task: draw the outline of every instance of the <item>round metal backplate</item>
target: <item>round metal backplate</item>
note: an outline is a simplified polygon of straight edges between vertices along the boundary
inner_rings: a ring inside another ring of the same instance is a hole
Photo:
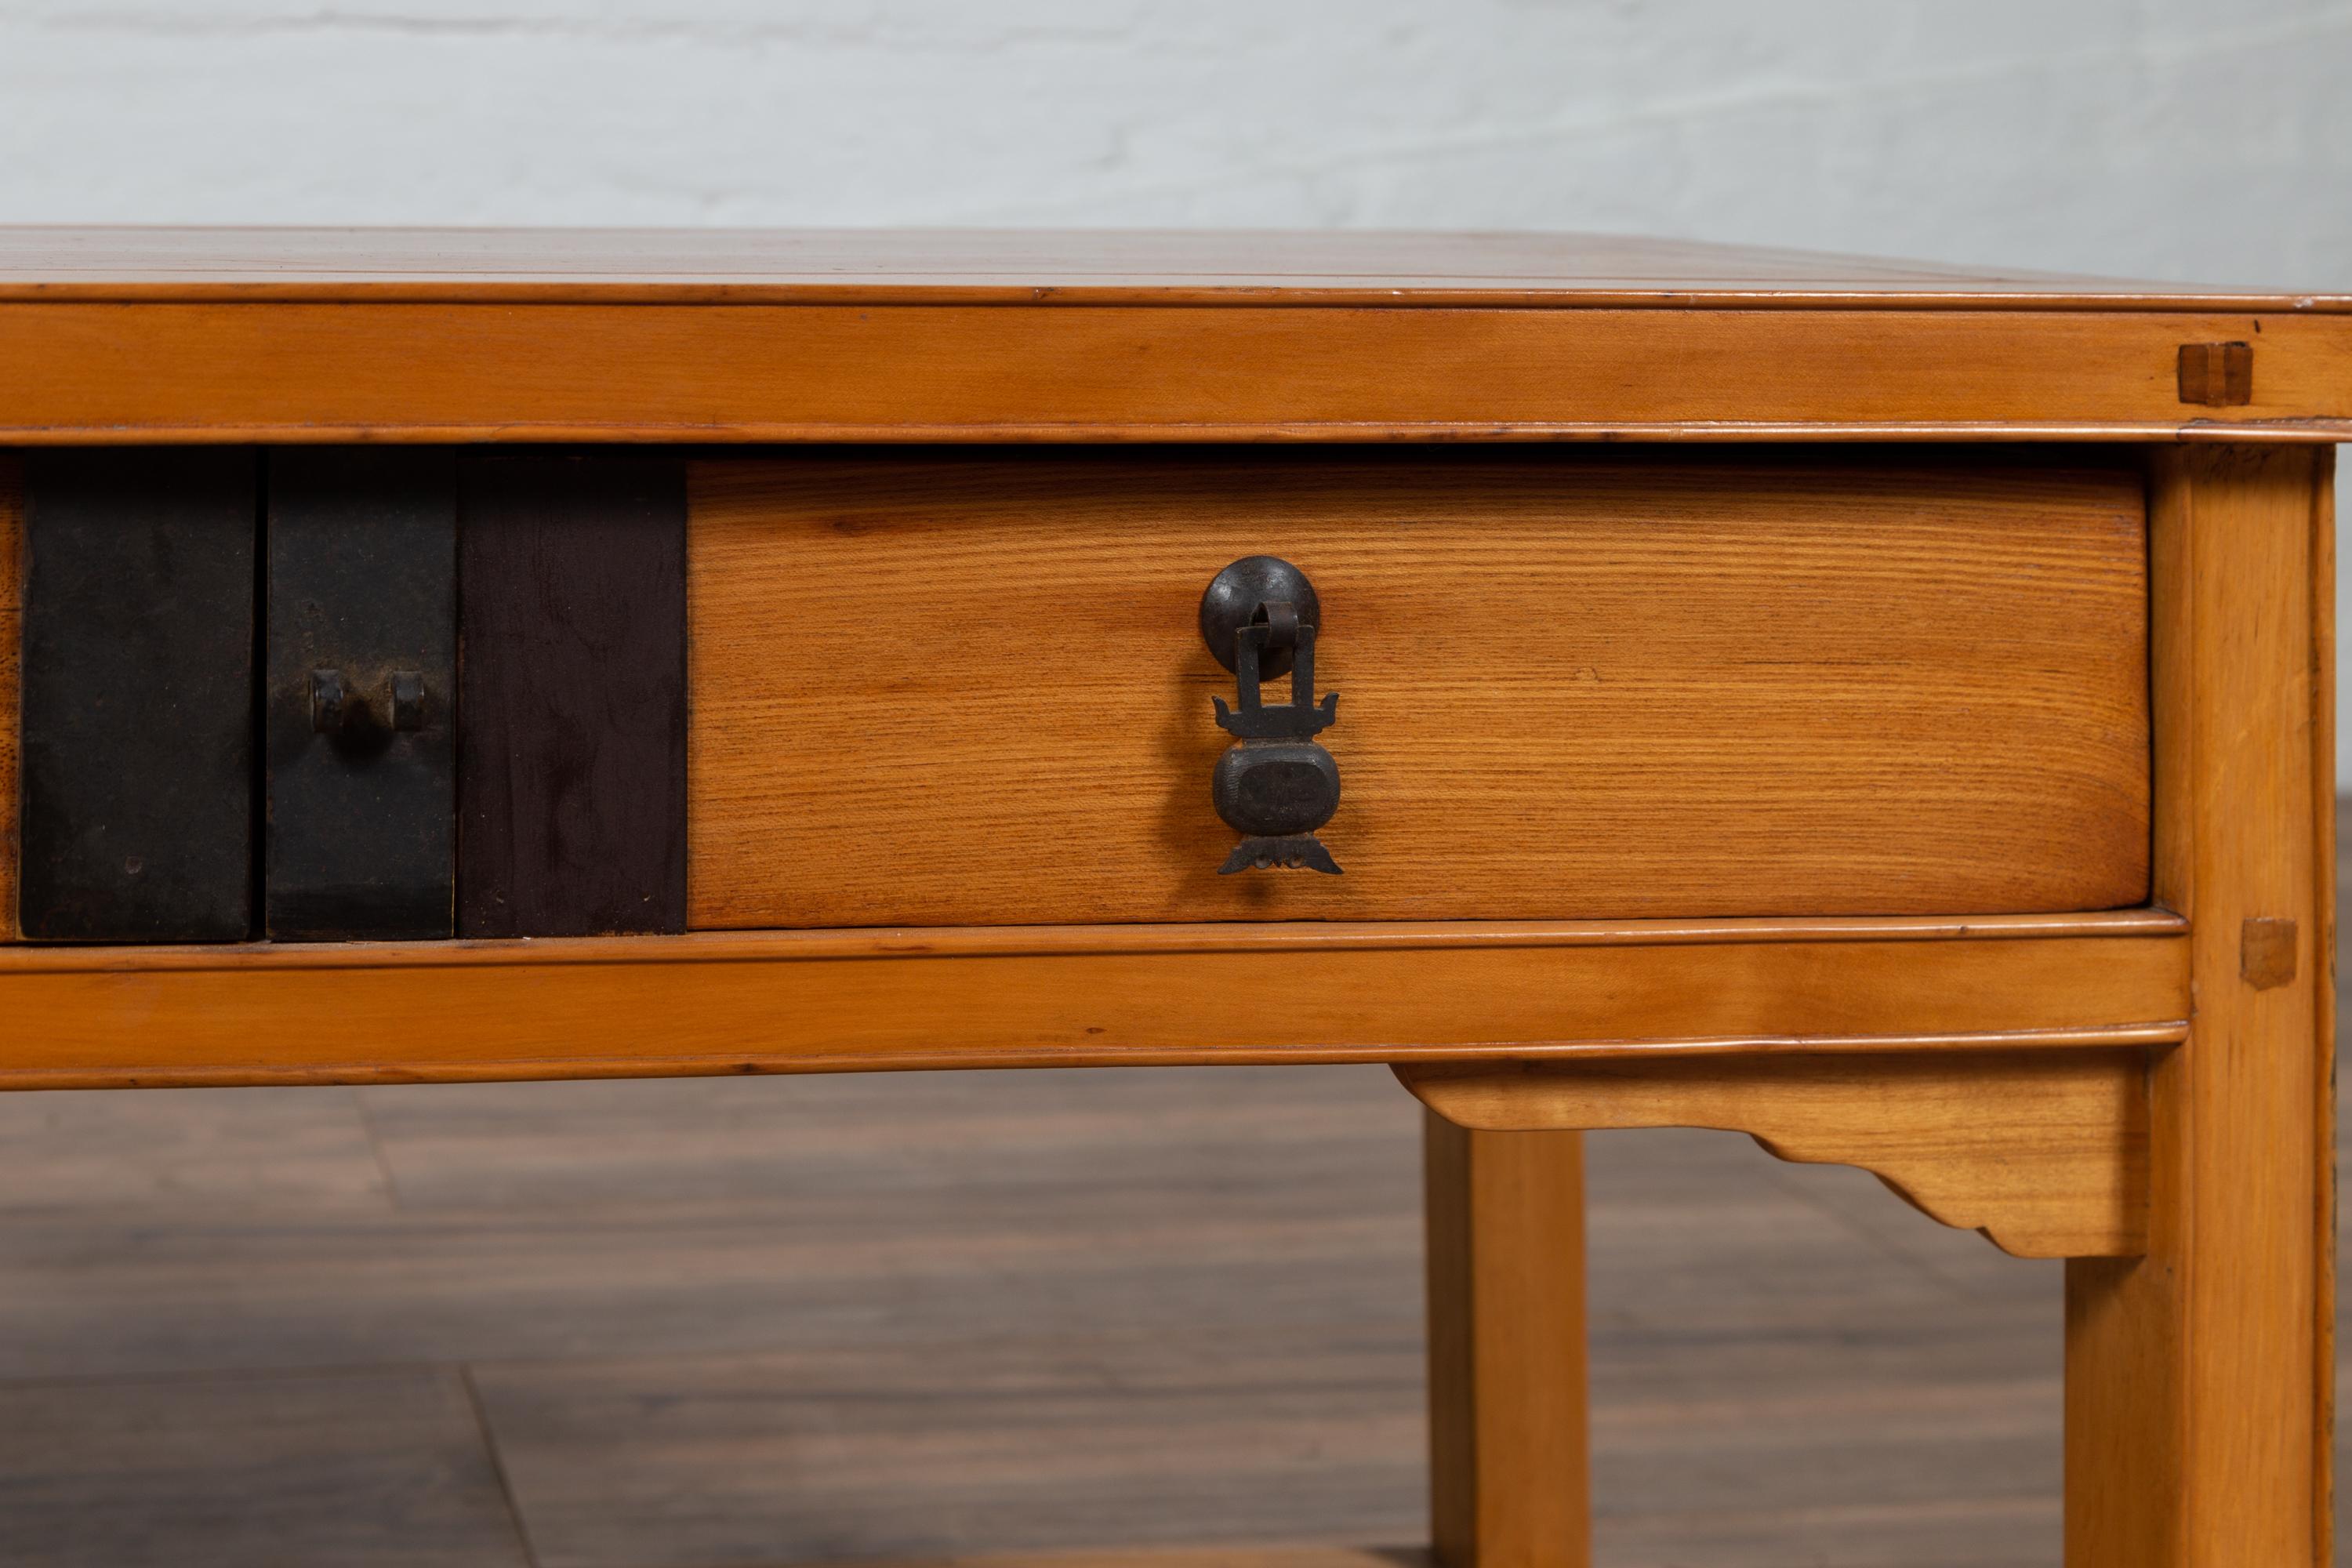
[[[1289,602],[1296,606],[1301,624],[1320,628],[1319,605],[1314,588],[1303,572],[1292,563],[1273,556],[1256,555],[1235,561],[1215,575],[1202,597],[1198,617],[1201,634],[1213,655],[1228,672],[1235,668],[1235,637],[1266,602]],[[1285,648],[1261,661],[1260,678],[1269,679],[1286,674],[1292,667],[1292,654]]]

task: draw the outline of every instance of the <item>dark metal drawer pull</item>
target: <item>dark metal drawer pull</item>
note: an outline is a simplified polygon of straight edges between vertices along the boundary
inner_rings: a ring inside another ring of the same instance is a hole
[[[1318,704],[1314,689],[1314,653],[1320,615],[1318,595],[1302,571],[1279,558],[1252,555],[1219,572],[1203,595],[1199,612],[1201,634],[1219,663],[1237,676],[1236,705],[1214,698],[1216,721],[1237,740],[1220,758],[1212,778],[1213,802],[1222,820],[1246,837],[1220,868],[1223,875],[1250,868],[1307,868],[1335,875],[1341,870],[1315,834],[1336,812],[1341,785],[1335,760],[1313,737],[1336,721],[1337,692],[1325,693]],[[1269,706],[1262,700],[1261,682],[1286,672],[1291,678],[1291,701]]]
[[[423,674],[414,671],[394,671],[384,680],[382,699],[373,701],[336,669],[314,669],[310,677],[312,727],[315,732],[341,736],[373,732],[417,731],[424,727],[425,691]]]

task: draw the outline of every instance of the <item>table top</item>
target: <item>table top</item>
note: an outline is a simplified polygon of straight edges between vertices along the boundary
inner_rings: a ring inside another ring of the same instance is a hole
[[[2352,294],[2157,283],[1622,237],[1566,234],[1230,231],[23,227],[0,228],[0,300],[335,300],[1016,303],[1315,303],[1580,307],[2085,310],[2135,311],[2231,310],[2352,313]]]
[[[2077,279],[1629,238],[1562,235],[1194,232],[19,228],[0,229],[0,442],[1114,440],[1672,439],[2344,439],[2352,435],[2352,297]]]

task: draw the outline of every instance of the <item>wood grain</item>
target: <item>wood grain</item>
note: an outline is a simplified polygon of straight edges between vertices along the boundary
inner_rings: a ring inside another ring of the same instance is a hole
[[[52,1381],[0,1385],[0,1461],[10,1479],[10,1505],[0,1512],[0,1558],[17,1564],[173,1564],[174,1568],[242,1568],[254,1563],[331,1563],[354,1568],[527,1568],[531,1561],[508,1510],[496,1462],[482,1436],[465,1382],[455,1368],[346,1369],[284,1379],[195,1374],[152,1380]],[[120,1487],[126,1471],[139,1477],[135,1491]]]
[[[1621,236],[1505,232],[739,229],[253,228],[0,226],[0,298],[58,300],[535,300],[843,301],[869,304],[916,297],[975,303],[1307,300],[1401,306],[1429,303],[1860,306],[1870,308],[1973,305],[2132,310],[2197,309],[2326,312],[2352,311],[2352,296],[2147,282]]]
[[[37,452],[26,457],[19,727],[20,806],[19,928],[27,940],[76,943],[242,941],[251,930],[256,753],[254,714],[257,458],[243,448],[121,448]]]
[[[2098,909],[2139,902],[2147,888],[2143,482],[2135,469],[1996,458],[1643,460],[1584,454],[1184,455],[1037,454],[794,458],[696,464],[691,475],[690,923],[697,928],[1094,921],[1643,917]],[[1194,629],[1200,591],[1227,561],[1258,552],[1291,558],[1314,578],[1324,608],[1318,670],[1341,717],[1326,735],[1344,781],[1339,813],[1322,832],[1345,876],[1216,875],[1234,838],[1212,810],[1207,779],[1225,743],[1210,699],[1232,687]]]
[[[1490,1132],[1465,1130],[1429,1111],[1423,1121],[1433,1543],[1442,1568],[1582,1568],[1592,1557],[1585,1293],[1585,1205],[1581,1137],[1576,1131]]]
[[[18,935],[19,796],[19,745],[18,704],[21,646],[23,522],[23,465],[16,455],[0,450],[0,942],[14,941]]]
[[[27,1026],[0,1044],[0,1085],[14,1087],[448,1079],[887,1068],[1652,1055],[1665,1047],[1706,1056],[2166,1043],[2186,1032],[2185,937],[2166,917],[2127,913],[2109,919],[2033,923],[1858,922],[1831,933],[1783,935],[1770,921],[1665,931],[1645,942],[1643,926],[1481,927],[1471,925],[1104,927],[578,939],[478,943],[0,952],[0,1012]]]
[[[446,940],[455,933],[457,587],[457,487],[455,454],[432,448],[353,447],[276,450],[267,459],[266,660],[261,689],[264,774],[263,931],[276,942]],[[320,668],[338,671],[370,718],[345,733],[322,733],[316,726],[311,681]],[[408,726],[393,724],[391,683],[398,670],[421,679],[420,715]]]
[[[2074,1566],[2329,1563],[2327,1398],[2331,1249],[2324,1235],[2331,1163],[2327,973],[2316,942],[2333,921],[2327,863],[2330,748],[2315,665],[2329,650],[2326,555],[2329,455],[2236,450],[2159,453],[2152,513],[2158,897],[2190,917],[2198,1008],[2188,1044],[2163,1058],[2152,1079],[2151,1226],[2148,1256],[2136,1263],[2074,1262],[2068,1272],[2067,1560]],[[2293,982],[2259,986],[2243,969],[2244,922],[2293,921],[2298,946]]]
[[[2181,402],[2221,407],[2251,402],[2254,363],[2253,346],[2244,341],[2222,343],[2183,343],[2179,352],[2178,380]]]
[[[0,1096],[0,1375],[79,1394],[83,1432],[141,1407],[112,1383],[184,1387],[171,1419],[214,1436],[158,1474],[141,1438],[91,1448],[89,1464],[21,1468],[11,1506],[57,1523],[18,1556],[43,1568],[184,1568],[250,1541],[234,1519],[189,1520],[174,1499],[278,1499],[231,1391],[252,1384],[319,1417],[318,1447],[367,1447],[386,1486],[335,1516],[304,1510],[278,1538],[280,1562],[334,1562],[330,1542],[396,1537],[423,1447],[357,1400],[306,1399],[294,1385],[348,1368],[467,1363],[540,1562],[588,1568],[808,1563],[857,1556],[1221,1541],[1425,1542],[1418,1107],[1382,1068],[1307,1068],[381,1088],[352,1094],[212,1090]],[[1850,1563],[2005,1568],[2057,1562],[2059,1394],[2056,1267],[2020,1263],[1900,1208],[1862,1172],[1776,1163],[1742,1136],[1667,1130],[1589,1137],[1597,1527],[1601,1562],[1727,1568]],[[325,1147],[283,1137],[282,1120],[361,1103],[379,1141],[397,1205],[353,1201],[377,1170],[354,1135],[346,1176],[320,1184]],[[1265,1470],[1234,1430],[1279,1432],[1296,1468]],[[88,1188],[47,1163],[79,1134],[78,1164],[116,1167]],[[108,1510],[102,1541],[78,1552],[73,1507]],[[189,1159],[215,1172],[184,1188]]]
[[[2336,1382],[2339,1187],[2336,999],[2340,807],[2337,795],[2336,453],[2322,452],[2313,479],[2309,573],[2310,768],[2313,891],[2312,993],[2314,1015],[2310,1089],[2316,1202],[2311,1217],[2315,1262],[2313,1379],[2315,1390],[2313,1425],[2314,1560],[2324,1564],[2335,1555],[2336,1533],[2337,1399]]]
[[[2337,441],[2352,437],[2352,317],[2315,314],[2180,314],[2020,310],[1408,309],[1264,304],[1141,306],[50,302],[0,302],[0,439],[26,444],[252,440],[272,442],[1370,440],[1909,438]],[[2250,404],[2217,411],[2179,402],[2176,361],[2181,342],[2259,337],[2263,364]]]
[[[68,1510],[20,1556],[45,1568],[179,1568],[245,1539],[233,1521],[187,1521],[173,1497],[276,1498],[224,1388],[296,1384],[317,1368],[469,1362],[541,1563],[594,1568],[803,1563],[908,1550],[907,1537],[936,1531],[951,1553],[1217,1539],[1424,1542],[1419,1108],[1382,1068],[1316,1068],[678,1080],[363,1089],[1,1095],[0,1374],[81,1391],[89,1430],[103,1430],[116,1375],[186,1386],[177,1421],[220,1434],[165,1478],[142,1471],[135,1440],[94,1452],[89,1466],[20,1471],[20,1510],[58,1495],[110,1512],[104,1550],[75,1551]],[[1776,1163],[1742,1136],[1667,1130],[1589,1137],[1597,1528],[1603,1563],[1788,1568],[1817,1563],[2055,1568],[2059,1536],[2058,1266],[2021,1263],[1905,1210],[1860,1171]],[[375,1168],[355,1135],[347,1176],[314,1189],[326,1148],[282,1138],[282,1120],[365,1104],[399,1206],[354,1201]],[[1270,1476],[1221,1440],[1280,1423],[1302,1461]],[[352,1508],[352,1530],[395,1531],[404,1497],[391,1488]],[[364,1404],[318,1401],[324,1445],[370,1426]],[[1133,1461],[1107,1482],[1057,1467],[1113,1443]],[[282,1561],[330,1561],[306,1531],[286,1531]],[[376,1472],[393,1480],[412,1453],[383,1433]],[[192,1188],[177,1179],[192,1158],[214,1168]],[[115,1170],[79,1188],[73,1168]]]
[[[1872,1171],[1908,1202],[1947,1225],[1980,1231],[2003,1250],[2025,1258],[2136,1256],[2147,1247],[2148,1199],[2147,1055],[2134,1049],[2038,1052],[1958,1051],[1878,1058],[1859,1054],[1707,1062],[1667,1058],[1602,1063],[1413,1064],[1397,1068],[1404,1084],[1441,1116],[1470,1129],[1497,1131],[1692,1126],[1746,1131],[1780,1159],[1853,1165]]]
[[[119,1095],[100,1092],[0,1097],[0,1161],[9,1168],[0,1208],[15,1220],[32,1214],[147,1212],[193,1225],[227,1212],[281,1212],[289,1207],[350,1215],[381,1214],[390,1205],[390,1183],[371,1142],[369,1123],[354,1093],[229,1093],[195,1105],[189,1091]]]
[[[685,503],[683,466],[677,458],[606,452],[471,455],[461,467],[459,592],[462,649],[457,771],[457,935],[479,938],[683,931],[686,914],[686,731]]]
[[[1026,1552],[982,1552],[909,1559],[856,1559],[860,1568],[1431,1568],[1433,1557],[1425,1548],[1366,1548],[1306,1545],[1145,1548]]]
[[[1092,1349],[1091,1365],[1070,1363],[1036,1330],[998,1342],[984,1378],[959,1387],[938,1375],[938,1352],[738,1359],[691,1368],[656,1414],[646,1410],[642,1370],[625,1365],[552,1377],[531,1366],[497,1369],[484,1391],[521,1488],[551,1524],[533,1538],[542,1562],[587,1568],[733,1568],[953,1557],[958,1544],[1066,1552],[1111,1542],[1184,1543],[1182,1561],[1218,1563],[1217,1544],[1242,1546],[1234,1564],[1283,1563],[1264,1543],[1307,1529],[1342,1541],[1412,1539],[1421,1533],[1417,1325],[1371,1335],[1343,1321],[1333,1342],[1269,1325],[1219,1339],[1192,1332],[1153,1356],[1108,1325],[1077,1322],[1040,1303],[1033,1315],[1061,1321],[1073,1350]],[[1293,1274],[1314,1268],[1290,1234],[1263,1225],[1268,1242],[1294,1252]]]

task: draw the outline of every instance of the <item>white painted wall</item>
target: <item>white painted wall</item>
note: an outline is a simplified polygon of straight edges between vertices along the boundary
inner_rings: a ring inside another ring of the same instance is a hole
[[[2352,289],[2352,0],[0,0],[0,221],[738,225],[1118,225],[1594,228],[2189,279]]]

